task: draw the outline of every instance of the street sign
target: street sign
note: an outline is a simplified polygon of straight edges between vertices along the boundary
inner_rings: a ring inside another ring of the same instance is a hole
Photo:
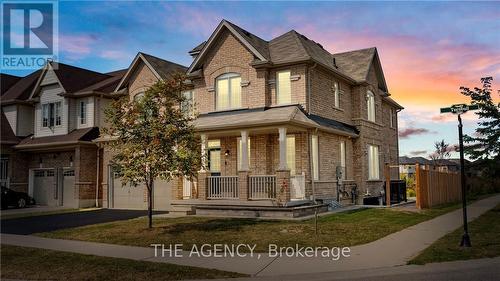
[[[449,107],[440,109],[440,113],[445,113],[462,114],[470,110],[475,110],[479,109],[479,106],[477,105],[458,104],[456,104]]]

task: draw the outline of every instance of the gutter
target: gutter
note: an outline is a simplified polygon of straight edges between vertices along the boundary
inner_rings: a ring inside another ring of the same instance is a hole
[[[99,193],[100,175],[100,148],[98,145],[97,150],[97,163],[96,180],[96,192],[95,203],[96,207],[99,207]]]
[[[16,144],[15,149],[23,150],[30,149],[49,148],[55,146],[73,145],[82,144],[87,144],[94,145],[96,144],[91,141],[61,141],[59,142],[44,143],[36,144],[31,144],[17,145]]]

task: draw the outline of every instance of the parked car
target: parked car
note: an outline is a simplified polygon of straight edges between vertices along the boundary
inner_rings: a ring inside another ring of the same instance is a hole
[[[35,200],[26,193],[24,192],[19,192],[5,187],[1,187],[1,195],[0,193],[1,201],[1,208],[4,209],[8,208],[10,206],[14,206],[18,208],[23,208],[29,205],[33,205],[35,204]]]

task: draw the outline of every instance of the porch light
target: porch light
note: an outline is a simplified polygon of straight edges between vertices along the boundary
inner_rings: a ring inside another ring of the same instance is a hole
[[[225,157],[228,157],[230,155],[230,151],[228,150],[226,150],[225,153]]]

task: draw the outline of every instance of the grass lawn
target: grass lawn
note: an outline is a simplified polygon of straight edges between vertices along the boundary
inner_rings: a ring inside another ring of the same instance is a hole
[[[68,239],[148,247],[152,243],[174,244],[179,243],[184,244],[184,249],[189,250],[193,244],[199,245],[205,243],[240,244],[256,244],[258,252],[267,252],[268,244],[272,243],[281,246],[294,246],[298,244],[304,246],[317,246],[340,247],[358,245],[376,240],[389,234],[445,213],[460,206],[456,204],[419,212],[412,212],[379,208],[363,209],[329,215],[319,218],[319,233],[315,236],[315,228],[314,219],[303,221],[285,221],[233,218],[210,218],[200,217],[158,218],[154,219],[153,229],[148,229],[146,218],[100,224],[36,234],[43,237]]]
[[[438,240],[408,263],[415,264],[422,264],[434,262],[439,262],[483,258],[500,256],[500,205],[497,205],[495,208],[487,212],[469,224],[469,234],[471,238],[472,248],[461,248],[459,245],[463,232],[462,227],[447,235]]]
[[[161,263],[138,261],[116,258],[101,257],[95,256],[32,248],[2,245],[1,248],[1,279],[11,279],[32,280],[36,279],[49,280],[170,280],[193,279],[206,279],[239,277],[246,276],[241,274],[215,270]]]

